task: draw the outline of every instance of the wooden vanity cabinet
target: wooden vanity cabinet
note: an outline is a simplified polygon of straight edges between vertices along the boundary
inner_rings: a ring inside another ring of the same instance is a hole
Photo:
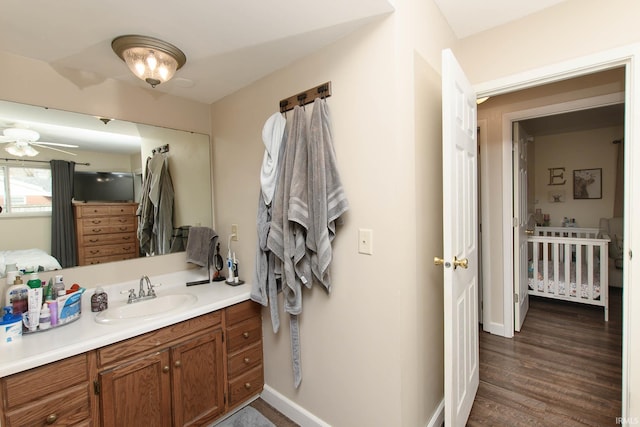
[[[260,393],[264,383],[262,343],[261,306],[249,300],[235,305],[85,353],[0,379],[0,427],[63,426],[86,427],[95,426],[205,426]]]
[[[96,426],[98,422],[95,418],[97,403],[93,390],[93,385],[91,380],[94,376],[96,365],[94,352],[90,352],[58,361],[47,365],[22,372],[0,379],[0,395],[2,403],[0,407],[0,425],[7,427],[56,426]]]
[[[251,300],[225,308],[226,330],[228,408],[233,408],[261,392],[264,384],[261,306]]]
[[[206,425],[224,412],[224,383],[222,331],[222,317],[220,311],[205,315],[115,344],[97,350],[99,367],[98,381],[101,406],[100,410],[103,427],[129,425],[179,426]]]

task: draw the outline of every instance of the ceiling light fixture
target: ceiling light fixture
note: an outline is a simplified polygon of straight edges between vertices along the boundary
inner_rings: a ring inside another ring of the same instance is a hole
[[[186,62],[186,56],[181,50],[171,44],[155,38],[151,37],[136,35],[125,35],[115,38],[112,42],[112,48],[117,55],[124,61],[132,72],[139,78],[145,81],[154,88],[159,84],[163,83],[171,79],[177,70],[181,68]]]
[[[10,154],[19,157],[27,156],[30,157],[34,157],[40,153],[31,146],[31,145],[26,142],[22,141],[17,141],[10,144],[4,149]]]

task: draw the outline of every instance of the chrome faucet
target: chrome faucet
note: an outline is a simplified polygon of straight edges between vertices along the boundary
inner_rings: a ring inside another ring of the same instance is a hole
[[[139,289],[138,298],[143,298],[147,295],[144,290],[144,286],[145,282],[146,282],[148,290],[151,291],[151,283],[149,278],[147,275],[143,275],[140,280],[139,285]]]
[[[161,285],[159,284],[153,285],[147,275],[143,275],[140,280],[139,285],[139,291],[137,297],[135,293],[135,289],[130,289],[127,291],[123,291],[120,293],[128,293],[128,299],[127,303],[129,304],[144,300],[156,298],[156,294],[153,288]],[[145,282],[148,289],[145,292]]]

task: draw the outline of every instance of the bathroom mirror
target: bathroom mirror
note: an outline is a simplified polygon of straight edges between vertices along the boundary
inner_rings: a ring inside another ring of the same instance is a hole
[[[49,168],[49,160],[56,159],[76,162],[75,171],[122,172],[133,173],[137,182],[141,180],[146,160],[158,147],[169,148],[163,155],[167,157],[175,194],[174,201],[173,223],[175,228],[183,226],[213,226],[210,151],[209,135],[99,117],[0,100],[0,136],[7,129],[28,129],[38,132],[39,138],[33,147],[39,153],[34,157],[12,155],[6,149],[12,143],[6,142],[0,143],[0,168],[21,167],[34,168]],[[8,213],[4,210],[0,215],[0,251],[37,248],[50,253],[51,243],[51,213]],[[41,144],[41,142],[70,145],[75,147]],[[0,185],[4,185],[4,180],[0,175]],[[102,200],[97,194],[94,200]],[[1,199],[6,192],[0,192]],[[68,152],[55,151],[55,148]]]

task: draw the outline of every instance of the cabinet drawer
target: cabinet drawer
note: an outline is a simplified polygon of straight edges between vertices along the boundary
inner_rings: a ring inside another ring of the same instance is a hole
[[[131,253],[127,254],[123,254],[110,256],[96,257],[84,257],[79,263],[79,265],[93,265],[106,263],[116,261],[126,260],[130,259],[137,258],[137,253]]]
[[[261,334],[262,330],[260,318],[251,318],[236,325],[227,328],[227,349],[228,353],[232,353],[244,347],[255,343],[261,339]]]
[[[109,244],[122,243],[136,243],[136,233],[115,233],[113,234],[100,234],[84,236],[82,240],[85,246],[93,246]]]
[[[249,300],[226,308],[226,319],[227,325],[233,325],[248,319],[252,317],[261,317],[261,305]]]
[[[55,390],[52,394],[53,397],[39,400],[18,409],[7,411],[7,427],[12,427],[43,426],[47,425],[58,426],[75,426],[84,421],[86,425],[90,425],[91,414],[90,391],[87,384],[82,384],[69,388]],[[40,386],[46,382],[46,373],[39,381]],[[29,386],[30,390],[36,391],[37,387]]]
[[[228,375],[230,380],[261,364],[262,360],[262,341],[258,341],[258,342],[243,350],[235,354],[228,357]]]
[[[115,205],[109,206],[109,212],[108,210],[110,216],[135,216],[137,209],[137,204],[128,204],[126,205]]]
[[[233,406],[247,400],[248,398],[261,392],[264,382],[263,371],[262,364],[241,376],[229,381],[229,386],[228,390],[229,398],[229,406]]]
[[[105,205],[75,205],[76,211],[76,216],[80,218],[81,217],[88,217],[109,216],[109,206]]]
[[[202,330],[210,328],[214,325],[221,323],[221,312],[217,311],[212,313],[207,314],[151,332],[117,343],[101,348],[97,350],[98,358],[98,367],[102,369],[107,366],[116,362],[121,363],[130,357],[139,355],[165,347],[183,338]]]
[[[37,401],[48,396],[57,395],[59,391],[80,383],[88,381],[88,363],[86,353],[40,367],[6,377],[1,382],[8,410],[34,400]]]
[[[124,224],[122,225],[96,225],[82,226],[82,231],[83,235],[100,235],[116,233],[128,233],[135,232],[137,228],[135,224]]]
[[[115,255],[124,254],[135,253],[137,246],[134,241],[129,243],[113,244],[109,245],[97,246],[92,246],[84,249],[84,253],[86,258],[95,257],[99,257]]]

